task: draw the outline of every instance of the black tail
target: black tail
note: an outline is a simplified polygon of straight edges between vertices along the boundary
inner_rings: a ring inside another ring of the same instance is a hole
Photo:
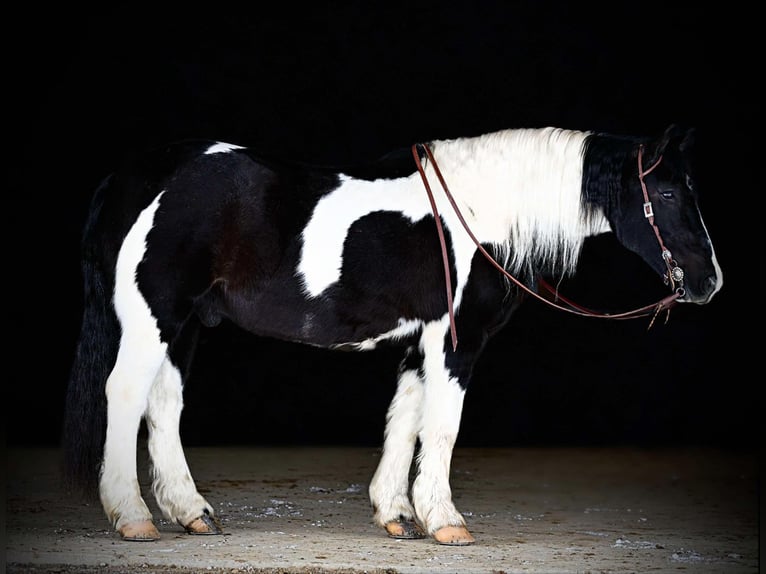
[[[120,329],[112,302],[116,253],[110,252],[106,238],[99,235],[99,216],[109,182],[108,178],[101,184],[94,197],[82,240],[82,267],[84,294],[82,323],[67,390],[63,434],[64,474],[65,485],[68,489],[90,497],[96,496],[106,428],[106,406],[105,383],[116,358],[119,343]]]

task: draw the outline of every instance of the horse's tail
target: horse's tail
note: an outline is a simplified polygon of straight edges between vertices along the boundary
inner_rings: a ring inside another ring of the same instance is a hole
[[[105,383],[117,356],[120,333],[119,323],[112,303],[116,254],[110,253],[108,243],[104,237],[99,236],[98,231],[103,224],[99,219],[109,185],[109,178],[98,187],[91,204],[82,240],[83,313],[81,327],[67,389],[63,430],[64,480],[68,489],[90,497],[97,493],[107,423]]]

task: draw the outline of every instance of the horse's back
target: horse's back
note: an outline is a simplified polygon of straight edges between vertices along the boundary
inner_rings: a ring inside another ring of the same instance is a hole
[[[198,140],[178,142],[129,155],[123,162],[105,181],[96,192],[91,205],[90,222],[86,229],[101,240],[109,233],[120,239],[124,237],[139,215],[146,208],[163,192],[171,196],[187,194],[186,208],[200,207],[200,197],[206,196],[204,200],[209,204],[219,198],[214,186],[224,180],[228,171],[226,164],[237,161],[226,150],[231,151],[234,147],[221,148],[221,152],[205,153],[210,149],[216,149],[217,143],[212,141]]]

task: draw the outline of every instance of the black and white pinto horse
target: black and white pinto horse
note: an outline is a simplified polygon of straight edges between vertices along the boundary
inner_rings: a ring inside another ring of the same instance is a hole
[[[183,387],[200,330],[227,320],[254,334],[328,348],[368,350],[383,342],[404,347],[396,392],[388,410],[381,460],[368,488],[375,522],[396,538],[432,537],[441,544],[471,544],[474,540],[452,500],[449,473],[465,393],[475,363],[491,335],[504,325],[527,291],[535,294],[538,277],[558,279],[574,273],[585,238],[612,231],[623,246],[641,256],[670,286],[673,302],[707,304],[722,285],[721,271],[699,210],[691,171],[692,131],[671,127],[656,137],[631,137],[553,128],[504,130],[476,137],[435,141],[385,156],[380,161],[350,169],[319,168],[260,156],[248,148],[212,141],[182,142],[134,158],[103,182],[93,199],[83,238],[84,317],[68,390],[64,433],[69,482],[98,491],[103,508],[114,529],[126,540],[154,540],[160,536],[138,485],[136,453],[140,424],[145,420],[152,473],[152,492],[164,516],[193,534],[222,533],[213,505],[198,492],[185,458],[179,429]],[[414,461],[417,471],[411,486],[408,477]]]

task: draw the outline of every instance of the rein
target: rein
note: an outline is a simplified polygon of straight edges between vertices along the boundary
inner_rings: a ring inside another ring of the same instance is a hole
[[[555,294],[556,299],[565,302],[566,306],[561,305],[554,301],[544,298],[514,277],[487,252],[470,229],[450,191],[429,146],[425,144],[414,144],[411,149],[413,157],[424,184],[436,223],[441,249],[445,275],[445,284],[447,297],[453,352],[457,347],[457,339],[448,253],[442,223],[431,188],[418,152],[418,146],[422,147],[431,163],[442,188],[461,224],[482,255],[506,277],[527,293],[547,304],[559,310],[582,316],[615,319],[630,319],[653,315],[648,328],[652,326],[659,313],[663,310],[667,310],[666,323],[669,317],[670,310],[677,299],[683,295],[683,271],[672,258],[670,251],[665,246],[658,228],[654,221],[654,214],[644,178],[654,170],[662,160],[662,156],[647,170],[643,170],[643,144],[638,149],[638,177],[641,184],[644,201],[643,208],[645,217],[652,227],[662,251],[662,257],[669,271],[665,277],[674,290],[672,294],[655,303],[618,314],[600,313],[576,304],[560,295],[541,278],[537,279],[548,291]]]

